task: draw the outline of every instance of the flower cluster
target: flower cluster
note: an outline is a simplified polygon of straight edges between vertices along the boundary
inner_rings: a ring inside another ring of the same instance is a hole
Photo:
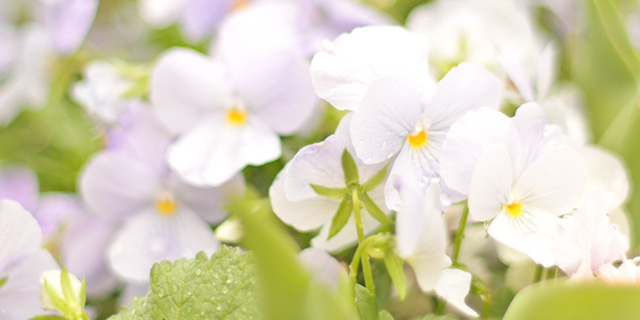
[[[631,192],[629,171],[620,156],[593,142],[582,93],[565,73],[568,43],[584,28],[583,9],[569,10],[556,2],[497,0],[434,0],[407,11],[404,26],[369,4],[348,0],[146,0],[130,1],[44,0],[32,3],[10,0],[0,7],[0,122],[9,130],[31,121],[59,124],[62,135],[77,134],[84,137],[76,147],[66,135],[61,145],[74,152],[54,152],[51,161],[28,161],[0,169],[0,319],[25,319],[55,310],[57,319],[106,318],[99,306],[84,307],[85,301],[118,299],[118,306],[140,303],[134,296],[154,295],[152,267],[163,260],[198,259],[213,255],[224,244],[244,246],[246,218],[263,209],[281,220],[302,249],[297,260],[315,283],[348,300],[365,320],[361,306],[363,289],[378,304],[386,301],[382,289],[397,303],[415,296],[431,296],[434,304],[424,303],[407,317],[449,311],[466,318],[487,317],[493,294],[505,287],[515,291],[542,278],[570,278],[572,282],[639,283],[637,259],[626,258],[635,253],[625,207]],[[556,19],[544,35],[533,18],[540,9]],[[47,164],[67,161],[76,165],[71,172],[54,173]],[[68,187],[56,188],[57,174],[73,180]],[[36,152],[56,145],[50,136]],[[393,283],[393,289],[375,288],[384,281]],[[43,109],[39,113],[19,112],[24,108]],[[136,43],[145,36],[149,44]],[[520,275],[530,271],[525,282]]]

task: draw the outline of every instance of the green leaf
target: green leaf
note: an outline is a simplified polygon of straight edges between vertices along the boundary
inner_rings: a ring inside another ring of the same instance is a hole
[[[460,319],[452,315],[440,315],[430,314],[423,317],[414,318],[413,320],[458,320]]]
[[[44,279],[44,285],[45,291],[47,295],[50,299],[56,309],[61,312],[65,314],[67,314],[71,311],[68,305],[67,301],[66,301],[61,297],[59,295],[57,291],[47,280],[48,279]]]
[[[134,302],[131,308],[122,311],[119,315],[108,318],[112,320],[129,319],[151,319],[155,320],[168,319],[203,319],[204,315],[209,319],[258,319],[257,302],[255,298],[255,269],[251,253],[243,253],[240,249],[221,246],[209,259],[204,252],[198,253],[194,259],[180,259],[173,262],[163,261],[154,265],[151,271],[151,289],[147,296]]]
[[[394,320],[393,316],[387,311],[385,310],[381,310],[379,314],[379,320]]]
[[[388,162],[387,165],[382,169],[370,178],[369,179],[369,180],[365,182],[364,187],[365,191],[371,191],[374,189],[384,181],[389,166]]]
[[[2,287],[8,280],[8,276],[6,276],[0,279],[0,288],[2,288]]]
[[[334,236],[345,226],[348,221],[350,216],[353,211],[353,202],[351,197],[347,196],[341,202],[338,209],[333,218],[328,237],[329,240]]]
[[[328,319],[357,320],[357,314],[349,295],[341,294],[329,290],[326,286],[314,283],[307,269],[302,266],[297,255],[299,250],[297,245],[269,208],[268,201],[242,201],[242,205],[235,206],[232,215],[240,217],[246,233],[242,243],[255,254],[257,267],[263,295],[263,315],[266,320],[297,320],[304,319],[321,320]]]
[[[339,200],[344,198],[346,194],[346,188],[332,188],[314,184],[310,184],[314,191],[318,194],[327,198]]]
[[[50,314],[48,315],[41,315],[35,316],[29,319],[30,320],[66,320],[68,319],[61,315]]]
[[[375,297],[370,293],[368,289],[356,283],[356,307],[361,320],[378,320],[380,311],[379,310],[377,301]]]
[[[69,274],[64,267],[61,272],[60,281],[61,286],[64,297],[70,307],[78,306],[79,300],[76,294],[72,284],[72,280]]]
[[[615,286],[596,282],[586,283],[547,283],[543,282],[529,286],[518,293],[507,310],[503,320],[527,320],[531,319],[560,320],[570,319],[591,320],[611,319],[622,320],[631,320],[640,319],[640,286],[622,285]]]
[[[84,308],[84,307],[86,304],[86,277],[83,277],[81,285],[80,299],[80,307]]]
[[[346,185],[349,186],[353,184],[359,184],[359,178],[358,169],[356,164],[352,156],[345,147],[342,156],[342,167],[344,172],[345,180]]]
[[[393,220],[386,215],[375,203],[369,196],[365,191],[363,194],[363,200],[365,207],[371,216],[375,218],[377,220],[384,225],[388,225],[393,224]]]
[[[404,261],[398,256],[394,252],[390,252],[385,255],[384,260],[385,265],[390,276],[397,290],[401,300],[404,300],[406,293],[406,282],[405,275],[403,269],[404,265]]]

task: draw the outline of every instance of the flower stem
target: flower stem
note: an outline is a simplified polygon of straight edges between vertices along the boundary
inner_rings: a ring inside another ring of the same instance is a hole
[[[352,295],[355,299],[355,290],[356,280],[361,259],[362,253],[364,251],[366,251],[369,244],[375,240],[375,236],[367,238],[361,243],[359,245],[354,255],[351,263],[349,269],[350,269],[349,273],[350,279],[350,288],[353,290]]]
[[[542,280],[543,270],[544,272],[544,267],[541,265],[537,265],[536,270],[534,277],[534,283],[540,282]]]
[[[351,193],[353,202],[354,217],[358,238],[359,246],[358,250],[360,250],[360,246],[362,246],[364,241],[364,236],[363,223],[362,218],[360,212],[360,202],[359,193],[357,188],[353,188]],[[360,254],[365,282],[366,287],[367,287],[372,295],[375,296],[375,285],[373,279],[369,258],[369,257],[365,250],[364,254]]]
[[[468,218],[469,212],[468,206],[469,205],[465,204],[464,210],[459,223],[458,229],[455,236],[453,253],[452,260],[453,264],[456,264],[458,262],[461,246],[462,241],[464,237],[464,233],[466,226]]]

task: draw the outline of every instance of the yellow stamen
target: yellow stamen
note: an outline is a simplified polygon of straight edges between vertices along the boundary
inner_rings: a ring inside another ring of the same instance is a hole
[[[412,135],[409,135],[408,138],[409,144],[413,147],[417,148],[422,146],[427,143],[427,136],[426,131],[422,130],[416,134]]]
[[[177,205],[178,205],[176,201],[170,197],[164,197],[156,201],[156,208],[159,214],[163,216],[170,216],[174,215],[177,209]]]
[[[518,202],[516,203],[511,203],[504,205],[504,210],[512,217],[518,217],[522,215],[522,203]]]
[[[238,126],[244,125],[246,122],[247,112],[243,110],[239,110],[234,108],[227,111],[226,118],[227,123],[231,125]]]

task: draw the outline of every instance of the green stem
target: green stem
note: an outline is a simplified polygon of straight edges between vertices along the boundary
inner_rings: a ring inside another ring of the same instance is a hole
[[[487,319],[489,318],[490,310],[490,298],[488,293],[487,292],[486,296],[482,297],[483,303],[483,307],[482,312],[481,319]]]
[[[543,270],[544,272],[544,267],[540,265],[537,265],[536,270],[534,277],[534,283],[540,282],[542,280]]]
[[[464,237],[464,233],[466,226],[468,218],[469,212],[468,206],[469,205],[465,204],[464,210],[459,223],[458,229],[455,236],[453,254],[452,261],[454,265],[458,262],[462,241]]]
[[[354,216],[358,238],[359,246],[363,244],[364,240],[364,236],[363,223],[362,218],[360,212],[360,204],[359,193],[357,188],[353,188],[351,191],[353,203]],[[368,289],[373,296],[375,296],[375,285],[373,279],[369,258],[368,254],[365,253],[360,255],[362,262],[363,272],[365,280],[365,284]]]
[[[373,236],[366,239],[361,243],[359,245],[354,255],[349,269],[350,283],[350,287],[352,290],[352,295],[355,299],[355,288],[356,282],[359,266],[361,260],[362,252],[366,250],[369,244],[374,241],[376,236]]]

